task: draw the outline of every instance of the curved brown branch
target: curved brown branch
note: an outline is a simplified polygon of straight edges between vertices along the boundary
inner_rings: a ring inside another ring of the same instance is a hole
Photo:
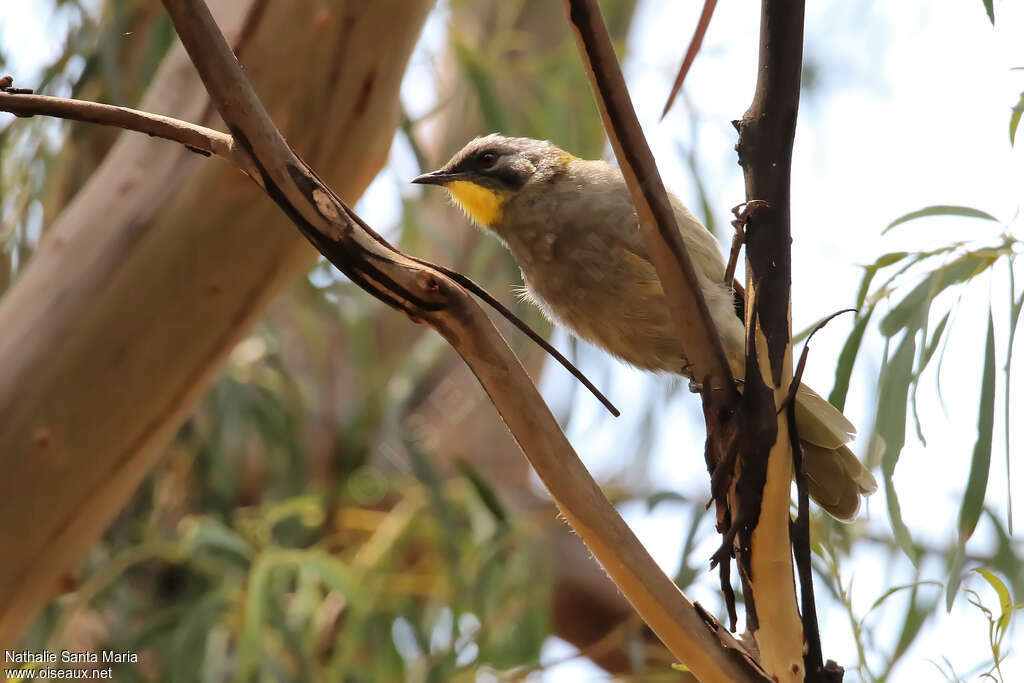
[[[0,111],[8,112],[20,117],[42,115],[121,128],[146,134],[179,143],[200,154],[221,156],[258,181],[258,174],[250,158],[239,149],[230,135],[202,126],[186,122],[181,120],[122,107],[85,101],[30,94],[12,94],[8,92],[0,92]]]

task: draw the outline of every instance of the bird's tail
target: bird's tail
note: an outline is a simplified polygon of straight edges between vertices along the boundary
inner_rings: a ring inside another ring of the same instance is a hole
[[[871,473],[858,459],[845,444],[854,437],[855,428],[843,414],[810,388],[801,384],[796,397],[796,414],[797,428],[804,451],[803,464],[807,479],[809,496],[836,519],[847,521],[854,519],[859,509],[861,496],[873,493],[877,488],[877,483]]]

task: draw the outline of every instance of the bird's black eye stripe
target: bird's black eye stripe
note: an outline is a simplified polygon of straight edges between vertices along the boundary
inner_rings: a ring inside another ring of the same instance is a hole
[[[481,153],[478,157],[479,164],[484,168],[488,168],[494,165],[497,160],[498,156],[496,152],[488,150]]]

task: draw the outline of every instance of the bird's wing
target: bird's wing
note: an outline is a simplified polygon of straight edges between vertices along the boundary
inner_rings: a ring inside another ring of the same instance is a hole
[[[801,384],[796,395],[796,415],[800,438],[805,441],[829,449],[835,449],[850,441],[856,435],[856,428],[842,413],[806,385]]]

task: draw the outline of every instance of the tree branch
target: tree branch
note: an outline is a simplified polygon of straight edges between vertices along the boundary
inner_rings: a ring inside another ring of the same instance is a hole
[[[43,115],[64,119],[105,125],[138,132],[180,143],[192,151],[208,156],[216,155],[230,162],[256,181],[260,180],[258,172],[250,157],[239,148],[231,136],[209,128],[177,119],[127,108],[85,101],[30,94],[11,94],[0,91],[0,111],[8,112],[20,117]]]
[[[781,681],[804,681],[804,636],[796,599],[790,533],[790,490],[793,473],[793,458],[786,412],[775,407],[784,405],[793,374],[790,328],[790,169],[799,98],[802,56],[804,0],[762,0],[758,73],[753,102],[741,121],[734,122],[739,132],[738,155],[744,171],[748,204],[746,250],[748,261],[746,319],[748,340],[743,412],[745,447],[741,456],[741,488],[745,493],[739,504],[751,508],[753,530],[740,538],[741,567],[753,599],[747,607],[748,627],[754,631],[764,667]]]

